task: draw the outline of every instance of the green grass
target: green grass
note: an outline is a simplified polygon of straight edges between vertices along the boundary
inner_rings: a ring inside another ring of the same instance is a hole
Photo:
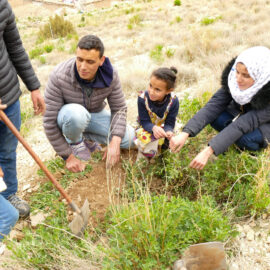
[[[217,209],[211,198],[206,197],[194,202],[178,197],[173,196],[169,199],[166,195],[154,196],[145,193],[140,199],[123,206],[113,209],[109,220],[107,232],[109,238],[108,249],[101,249],[106,255],[103,262],[104,269],[119,270],[140,269],[144,270],[153,269],[168,269],[179,257],[183,250],[191,244],[196,243],[212,241],[226,241],[231,235],[235,235],[232,228],[229,224],[229,220]]]

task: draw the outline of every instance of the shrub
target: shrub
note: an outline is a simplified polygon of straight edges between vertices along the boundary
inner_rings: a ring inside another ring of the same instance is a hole
[[[107,231],[108,239],[108,248],[104,249],[106,255],[104,259],[104,269],[126,270],[131,269],[167,269],[179,256],[185,248],[191,244],[210,241],[224,241],[228,239],[230,234],[233,235],[232,229],[229,224],[228,220],[221,212],[216,209],[212,200],[208,196],[197,202],[191,202],[182,198],[173,196],[169,199],[164,195],[151,197],[150,195],[144,195],[137,201],[121,207],[112,210]]]
[[[53,38],[64,37],[68,35],[68,34],[72,34],[76,33],[76,32],[72,23],[64,19],[64,17],[56,15],[54,16],[56,17],[51,17],[49,18],[49,22],[43,26],[44,27],[40,29],[38,36],[39,39],[44,38],[42,39]]]
[[[219,205],[228,209],[233,209],[236,216],[259,214],[266,210],[270,202],[270,194],[267,177],[269,173],[268,155],[267,151],[259,153],[255,156],[250,155],[248,151],[240,152],[232,145],[224,155],[219,155],[216,160],[210,160],[204,170],[200,172],[188,167],[191,161],[216,133],[209,125],[203,131],[194,138],[190,139],[178,154],[165,153],[162,160],[156,163],[154,168],[149,173],[155,172],[155,175],[164,179],[169,183],[170,188],[173,193],[180,194],[182,197],[194,200],[198,198],[202,195],[209,195],[213,197]],[[201,108],[208,98],[210,94],[205,93],[202,99],[189,99],[186,96],[180,103],[180,113],[181,121],[185,123]]]
[[[174,0],[174,5],[177,6],[181,6],[181,0]]]
[[[142,16],[139,14],[132,16],[129,20],[129,24],[132,24],[139,25],[143,20]]]
[[[175,20],[176,20],[177,23],[180,23],[182,20],[183,19],[179,16],[177,16]]]
[[[202,24],[200,25],[207,25],[212,24],[216,21],[222,18],[220,17],[222,16],[218,16],[216,17],[206,17],[202,19],[201,19],[200,23]]]
[[[154,49],[151,51],[150,52],[150,57],[158,62],[162,62],[163,60],[162,52],[163,48],[163,45],[159,45],[161,44],[157,45],[156,45]]]
[[[34,49],[29,52],[29,55],[30,59],[33,59],[39,56],[44,53],[44,50],[42,48],[38,47]]]
[[[166,56],[169,58],[173,57],[175,53],[175,50],[171,48],[167,48],[165,54],[166,52]]]
[[[45,52],[48,53],[52,52],[53,48],[54,48],[53,44],[48,44],[43,47]]]

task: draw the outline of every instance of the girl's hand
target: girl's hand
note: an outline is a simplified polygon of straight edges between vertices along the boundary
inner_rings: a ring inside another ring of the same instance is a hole
[[[174,133],[171,131],[167,131],[166,134],[166,138],[169,140],[171,140],[172,136],[173,138]]]
[[[1,98],[0,100],[0,110],[2,110],[6,109],[7,105],[3,104],[1,104]]]
[[[208,160],[210,157],[214,152],[211,146],[208,146],[197,155],[192,161],[189,166],[192,168],[199,170],[202,170],[205,166],[207,164]]]
[[[166,133],[163,128],[155,125],[152,130],[153,132],[154,137],[157,139],[164,138],[166,137]]]
[[[179,135],[175,136],[174,136],[170,139],[170,143],[169,146],[171,150],[171,151],[175,153],[180,151],[180,150],[184,145],[186,141],[189,136],[189,134],[185,132],[181,132]]]

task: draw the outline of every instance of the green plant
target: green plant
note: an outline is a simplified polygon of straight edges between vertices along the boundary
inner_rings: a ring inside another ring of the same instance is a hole
[[[43,56],[39,56],[38,58],[41,64],[45,64],[46,62],[46,58]]]
[[[177,16],[175,19],[176,22],[179,23],[183,20],[182,19],[180,16]]]
[[[174,0],[174,5],[177,6],[181,6],[181,0]]]
[[[203,25],[207,25],[212,24],[218,20],[221,19],[221,16],[216,16],[218,17],[206,17],[202,18],[200,22],[202,26]]]
[[[175,53],[175,50],[171,48],[167,48],[165,52],[166,56],[169,58],[173,57]]]
[[[112,209],[108,223],[107,233],[108,237],[108,248],[101,249],[106,255],[103,262],[104,269],[120,270],[139,269],[145,270],[152,269],[167,269],[179,256],[185,248],[191,244],[210,241],[224,241],[234,234],[227,218],[218,210],[210,197],[205,197],[201,200],[195,202],[191,202],[182,198],[172,196],[170,199],[164,195],[151,197],[150,195],[144,194],[139,200],[124,206],[119,206]]]
[[[30,59],[33,59],[39,56],[44,53],[44,49],[39,47],[38,47],[34,49],[29,52],[29,55]]]
[[[72,34],[76,33],[76,32],[73,25],[70,21],[65,20],[64,17],[56,15],[54,16],[56,17],[51,17],[49,18],[49,22],[43,26],[40,30],[38,34],[38,38],[40,39],[41,38],[45,39],[52,38],[64,37],[68,35],[66,34]]]
[[[163,45],[159,45],[161,44],[157,45],[156,45],[154,49],[150,51],[150,57],[156,61],[158,62],[162,62],[164,60],[163,57],[162,53],[163,47]]]
[[[53,48],[54,50],[54,45],[52,44],[47,44],[43,47],[45,52],[48,53],[52,52]]]
[[[129,19],[129,24],[131,24],[140,25],[143,20],[142,15],[138,14],[133,16]]]
[[[132,24],[128,24],[127,27],[130,31],[131,30],[133,29],[133,25]]]

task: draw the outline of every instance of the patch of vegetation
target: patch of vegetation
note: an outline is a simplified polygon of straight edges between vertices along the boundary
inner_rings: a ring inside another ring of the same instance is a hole
[[[143,18],[141,14],[137,14],[133,16],[129,19],[128,28],[128,29],[132,29],[134,25],[137,26],[141,25],[141,23],[143,20]]]
[[[159,44],[157,45],[156,45],[154,49],[150,51],[150,58],[151,58],[156,61],[159,62],[163,62],[164,59],[162,54],[163,46],[164,45]]]
[[[60,194],[49,180],[41,185],[37,191],[31,195],[30,200],[32,211],[38,210],[49,214],[45,221],[34,230],[27,227],[23,229],[24,237],[18,245],[18,243],[7,240],[8,246],[13,252],[21,266],[26,266],[32,269],[55,269],[55,260],[59,268],[57,269],[61,269],[61,259],[67,260],[66,255],[72,258],[73,257],[79,259],[93,261],[93,246],[91,240],[77,239],[75,241],[74,235],[69,233],[67,215],[67,206],[60,200]],[[71,180],[78,177],[81,177],[92,170],[92,166],[88,165],[83,173],[72,173],[65,169],[64,168],[64,161],[60,158],[58,158],[45,163],[52,173],[63,171],[63,176],[59,181],[63,187],[67,187]],[[43,171],[39,171],[40,176],[44,175]],[[85,236],[87,239],[88,235],[86,230]]]
[[[180,16],[177,16],[175,19],[176,22],[179,23],[183,20],[182,19]]]
[[[49,22],[43,26],[40,30],[38,34],[38,39],[43,39],[54,38],[65,37],[69,34],[74,34],[76,33],[75,29],[73,25],[70,21],[66,20],[65,20],[63,16],[55,15],[54,17],[50,17],[49,20]]]
[[[218,20],[221,19],[221,16],[216,16],[218,17],[206,17],[202,18],[200,22],[202,26],[203,25],[207,25],[212,24]]]
[[[173,57],[175,53],[175,50],[171,48],[167,48],[165,52],[166,56],[169,58]]]
[[[126,270],[133,269],[167,269],[180,255],[185,248],[191,244],[195,243],[211,241],[226,241],[234,232],[229,224],[229,220],[217,209],[213,201],[210,197],[205,197],[198,201],[194,202],[178,197],[173,196],[169,199],[166,195],[156,196],[152,196],[146,194],[138,200],[125,206],[120,206],[112,210],[108,225],[107,232],[109,239],[108,248],[102,250],[106,255],[103,262],[104,269]]]
[[[181,0],[174,0],[174,5],[177,6],[181,6]]]
[[[35,48],[29,52],[29,55],[30,59],[33,59],[43,54],[44,52],[43,48],[39,47]]]

